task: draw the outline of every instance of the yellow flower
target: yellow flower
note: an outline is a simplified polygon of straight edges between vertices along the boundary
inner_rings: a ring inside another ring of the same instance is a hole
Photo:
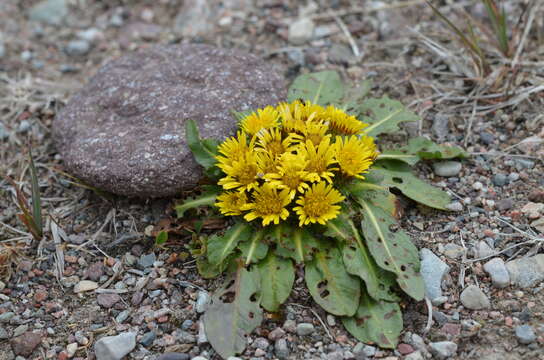
[[[310,186],[304,181],[311,181],[312,177],[305,169],[308,162],[302,154],[285,153],[282,156],[277,167],[277,172],[266,174],[265,179],[270,181],[270,184],[281,189],[288,189],[290,199],[294,198],[297,191],[303,192]]]
[[[329,220],[336,218],[340,211],[340,206],[335,204],[342,202],[345,198],[331,185],[324,182],[319,182],[319,183],[312,185],[312,187],[299,197],[296,202],[299,206],[294,207],[293,209],[299,217],[299,226],[307,225],[311,223],[318,223],[323,225]]]
[[[273,106],[268,106],[263,109],[258,109],[257,112],[254,112],[244,118],[241,122],[240,127],[246,132],[252,135],[256,134],[262,129],[274,128],[279,125],[278,118],[279,120],[279,113]]]
[[[347,114],[342,110],[333,106],[328,106],[322,116],[323,119],[327,121],[330,129],[333,133],[341,135],[354,135],[361,134],[363,129],[369,125],[360,121],[354,116]]]
[[[325,137],[329,137],[331,136],[326,134],[329,129],[328,125],[320,121],[308,121],[305,127],[302,131],[303,136],[305,140],[311,140],[313,144],[319,144]]]
[[[333,170],[338,170],[338,167],[328,167],[337,162],[335,161],[335,149],[334,145],[330,143],[330,137],[325,137],[316,148],[312,141],[306,139],[306,143],[298,147],[297,151],[305,157],[308,161],[306,168],[312,178],[312,181],[320,181],[324,179],[331,183],[334,175]]]
[[[351,136],[348,138],[343,139],[337,135],[335,144],[336,148],[336,159],[340,167],[340,171],[347,176],[352,176],[363,179],[364,177],[359,174],[366,172],[377,157],[376,145],[375,145],[372,137],[366,136],[359,137],[357,136]]]
[[[224,172],[227,176],[219,180],[218,184],[227,190],[234,189],[238,189],[239,191],[250,190],[258,185],[257,179],[258,171],[257,159],[256,158],[255,153],[245,153],[240,161],[236,161],[231,164],[217,164]]]
[[[230,137],[218,146],[218,152],[223,155],[218,155],[216,158],[220,164],[224,164],[231,165],[234,161],[238,161],[248,152],[253,151],[255,139],[252,139],[248,145],[247,141],[247,137],[246,133],[242,131],[237,131],[237,137]]]
[[[247,197],[245,192],[233,191],[228,192],[224,192],[218,196],[215,204],[223,215],[231,215],[229,216],[241,215],[242,209],[247,203]]]
[[[253,193],[254,202],[248,204],[243,207],[243,210],[249,210],[251,211],[244,216],[244,220],[251,221],[257,218],[262,218],[262,225],[265,226],[271,223],[278,224],[280,220],[285,220],[289,216],[289,212],[285,207],[290,203],[289,190],[285,189],[280,191],[268,183],[264,183],[261,187],[257,187]]]
[[[277,170],[277,159],[268,152],[262,151],[264,152],[258,152],[255,154],[257,161],[258,172],[257,174],[258,178],[264,178],[266,174],[278,171]]]
[[[283,129],[286,132],[301,132],[306,128],[306,123],[320,117],[320,116],[325,110],[321,105],[313,104],[309,101],[297,100],[289,104],[285,103],[278,105],[278,110],[281,114]]]
[[[293,146],[294,140],[292,135],[288,135],[285,139],[282,140],[282,133],[280,129],[276,128],[272,129],[263,129],[257,134],[258,140],[257,139],[258,150],[267,152],[275,158],[279,156],[285,152],[289,152],[293,150]]]

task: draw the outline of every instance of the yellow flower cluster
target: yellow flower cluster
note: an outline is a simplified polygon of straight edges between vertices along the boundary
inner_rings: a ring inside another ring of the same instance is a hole
[[[316,223],[324,224],[338,215],[344,197],[334,186],[334,180],[340,178],[359,177],[366,173],[378,154],[373,138],[364,134],[365,123],[333,106],[324,107],[305,101],[298,100],[291,103],[282,103],[275,107],[268,106],[247,116],[242,120],[236,137],[227,138],[219,147],[218,166],[226,175],[218,182],[225,190],[217,199],[216,203],[222,214],[232,216],[243,215],[246,220],[262,219],[263,226],[285,220],[292,214],[296,214],[300,226]]]

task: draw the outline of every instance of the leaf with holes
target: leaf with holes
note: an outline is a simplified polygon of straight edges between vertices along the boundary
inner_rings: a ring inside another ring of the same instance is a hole
[[[264,228],[254,232],[249,240],[241,243],[238,246],[242,253],[242,257],[244,260],[246,265],[257,262],[261,260],[266,257],[268,250],[268,246],[263,240],[265,232]]]
[[[360,280],[348,273],[342,261],[342,256],[339,250],[335,247],[329,247],[322,245],[319,251],[315,253],[313,259],[305,265],[305,280],[310,293],[315,301],[324,309],[329,313],[340,316],[352,316],[356,311],[359,303],[360,289]]]
[[[345,212],[341,212],[336,218],[327,221],[326,225],[326,229],[324,235],[335,239],[340,240],[351,242],[353,238],[352,230],[349,224],[350,218]]]
[[[273,229],[270,235],[274,238],[277,244],[276,254],[283,257],[294,259],[298,264],[312,259],[313,254],[319,246],[318,242],[308,230],[304,228],[297,228],[293,231],[287,226],[279,225]]]
[[[419,272],[420,265],[417,248],[412,243],[408,235],[400,229],[396,221],[389,213],[367,201],[361,201],[363,219],[361,225],[361,227],[369,249],[376,263],[383,269],[394,273],[397,277],[397,282],[402,290],[407,294],[416,300],[422,300],[424,296],[424,284],[421,276]]]
[[[187,210],[195,208],[202,206],[211,206],[215,203],[217,195],[216,193],[206,193],[191,199],[189,199],[180,204],[176,205],[175,207],[178,218],[182,218]]]
[[[351,197],[355,199],[356,202],[367,201],[382,208],[393,216],[397,217],[400,207],[397,197],[391,193],[387,187],[373,181],[373,179],[369,177],[363,181],[356,180],[347,186],[347,191]]]
[[[261,304],[267,311],[274,312],[278,311],[279,307],[289,296],[294,282],[295,276],[294,268],[292,260],[277,256],[271,251],[264,260],[259,263],[258,265],[260,273],[262,287],[261,296]]]
[[[252,230],[248,224],[240,222],[236,224],[227,230],[224,235],[215,234],[209,237],[207,241],[207,254],[209,262],[214,265],[219,265],[229,256],[236,247],[239,242],[246,241],[250,238]]]
[[[439,145],[430,140],[423,137],[411,138],[407,145],[394,150],[386,150],[380,153],[377,160],[382,160],[393,159],[402,161],[412,166],[421,160],[442,159],[465,158],[469,155],[461,148],[454,146]]]
[[[249,271],[239,264],[237,270],[228,278],[224,286],[213,295],[210,304],[205,312],[203,321],[207,338],[216,352],[225,359],[236,354],[243,352],[246,346],[246,338],[255,328],[261,324],[263,316],[259,305],[260,279],[258,268],[253,268]]]
[[[349,219],[350,234],[350,238],[346,239],[346,243],[343,246],[342,251],[343,259],[347,272],[351,274],[359,277],[364,281],[367,290],[371,297],[377,300],[398,301],[399,299],[392,289],[396,287],[395,275],[379,267],[369,252],[353,222]]]
[[[308,100],[320,105],[338,104],[344,95],[344,86],[339,74],[335,71],[321,71],[323,72],[318,72],[300,75],[294,80],[288,91],[288,102],[292,102],[298,99]]]
[[[383,133],[391,133],[399,130],[398,124],[405,122],[409,122],[416,121],[420,119],[416,114],[406,109],[404,105],[398,101],[389,99],[386,95],[380,99],[368,99],[363,102],[359,109],[360,116],[360,120],[370,124],[365,130],[367,134],[374,137]]]
[[[408,165],[399,161],[391,160],[377,161],[368,177],[375,179],[381,179],[381,184],[392,188],[396,188],[402,192],[405,196],[415,201],[430,207],[442,210],[447,210],[446,206],[451,203],[451,199],[447,193],[423,181],[415,176]]]
[[[361,296],[361,302],[354,317],[343,317],[342,321],[346,329],[359,340],[365,343],[374,343],[379,345],[380,347],[394,349],[397,345],[399,337],[403,327],[403,322],[401,310],[398,304],[394,302],[378,301],[374,300],[364,292]]]

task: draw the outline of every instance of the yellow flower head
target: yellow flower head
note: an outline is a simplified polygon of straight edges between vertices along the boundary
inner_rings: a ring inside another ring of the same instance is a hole
[[[263,129],[273,128],[278,126],[279,113],[273,106],[268,106],[263,109],[258,109],[257,112],[254,112],[244,118],[241,122],[240,127],[246,132],[251,135],[255,135],[256,134]]]
[[[247,153],[253,151],[254,147],[254,139],[252,139],[248,145],[247,141],[247,137],[246,133],[242,131],[237,131],[237,137],[230,137],[218,146],[218,152],[223,155],[216,156],[216,158],[220,164],[224,164],[231,165],[233,162],[238,161]]]
[[[282,131],[278,128],[274,128],[272,129],[264,129],[260,131],[257,135],[258,139],[256,144],[258,145],[257,150],[263,151],[267,152],[275,158],[286,152],[290,152],[293,150],[293,146],[294,140],[292,135],[288,135],[282,141]]]
[[[328,106],[325,111],[323,115],[323,119],[327,121],[330,129],[334,133],[340,135],[354,135],[361,134],[364,128],[369,125],[358,120],[355,116],[349,115],[342,110],[333,106]]]
[[[219,180],[218,184],[227,190],[234,189],[238,189],[239,191],[250,190],[258,185],[257,179],[258,171],[257,161],[255,153],[246,153],[239,161],[235,161],[231,165],[225,164],[217,164],[227,176]]]
[[[265,179],[270,181],[270,184],[280,189],[288,189],[290,199],[294,198],[297,191],[303,193],[309,186],[305,181],[311,181],[312,177],[305,169],[309,161],[305,159],[304,155],[300,154],[285,153],[281,158],[276,172],[267,174]]]
[[[251,210],[244,216],[244,220],[251,221],[257,218],[262,218],[262,225],[265,226],[271,223],[278,224],[280,220],[285,220],[289,216],[289,212],[285,207],[290,203],[289,190],[285,189],[280,191],[268,183],[264,183],[262,186],[255,188],[253,193],[254,201],[244,206],[242,210]]]
[[[278,109],[281,115],[283,128],[284,132],[297,132],[302,133],[306,126],[306,123],[320,117],[325,110],[321,105],[313,104],[309,101],[296,100],[290,104],[285,103],[278,105]]]
[[[308,121],[305,127],[302,131],[303,136],[304,140],[310,140],[314,144],[320,144],[322,140],[326,138],[331,136],[326,134],[329,129],[328,125],[327,125],[321,121]]]
[[[335,156],[335,149],[334,145],[330,143],[330,137],[325,137],[316,147],[312,141],[307,140],[305,144],[301,144],[297,150],[301,154],[309,161],[306,168],[312,178],[312,181],[320,181],[324,179],[331,183],[334,173],[331,171],[338,170],[338,168],[330,166],[336,163]]]
[[[344,139],[337,135],[335,144],[336,148],[336,161],[337,161],[341,171],[344,175],[351,176],[363,179],[364,177],[359,175],[366,172],[375,160],[378,154],[372,137],[366,136],[359,137],[354,135]]]
[[[277,170],[277,158],[272,155],[268,152],[262,151],[255,154],[257,161],[258,172],[257,175],[259,179],[264,178],[266,174],[276,172]]]
[[[345,198],[331,185],[324,182],[318,182],[320,183],[313,184],[311,188],[298,198],[296,202],[299,206],[294,207],[293,209],[299,217],[299,226],[307,225],[311,223],[318,223],[323,225],[329,220],[336,218],[340,211],[340,206],[335,204],[342,202]]]
[[[245,192],[233,191],[229,191],[223,193],[217,197],[217,200],[215,204],[220,210],[221,214],[225,215],[234,216],[242,214],[242,209],[247,203],[247,196]]]

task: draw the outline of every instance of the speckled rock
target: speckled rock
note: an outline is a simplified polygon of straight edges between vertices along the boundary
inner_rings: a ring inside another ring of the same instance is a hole
[[[196,120],[202,137],[223,139],[234,134],[236,127],[236,121],[231,114],[231,110],[241,111],[258,108],[284,100],[285,92],[284,80],[271,67],[255,56],[235,50],[222,49],[200,44],[159,46],[126,55],[103,66],[83,89],[73,97],[55,119],[53,129],[56,146],[63,158],[66,170],[91,185],[116,194],[139,197],[162,197],[175,195],[181,190],[193,187],[201,176],[201,170],[194,160],[185,142],[185,123],[188,118]]]

